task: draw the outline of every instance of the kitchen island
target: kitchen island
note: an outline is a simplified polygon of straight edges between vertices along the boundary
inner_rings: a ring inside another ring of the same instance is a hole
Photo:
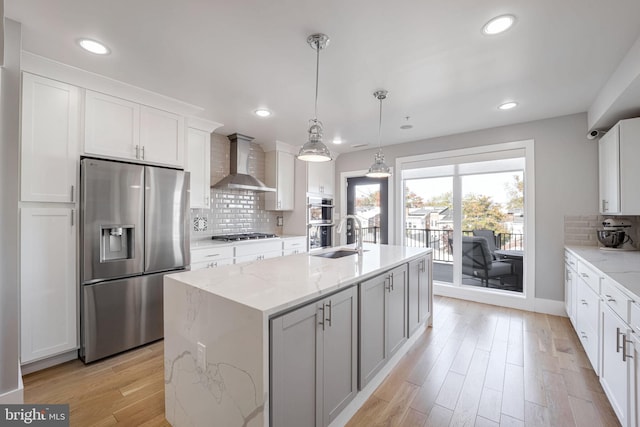
[[[317,425],[342,424],[344,418],[355,412],[418,335],[410,334],[431,323],[431,249],[381,245],[365,245],[365,252],[336,259],[325,258],[308,253],[165,276],[164,288],[165,382],[165,411],[167,420],[174,426],[196,425],[245,426],[293,425],[308,419],[311,411]],[[378,337],[374,325],[380,323],[384,337]],[[309,327],[285,329],[298,323]],[[376,305],[375,294],[380,296],[382,305]],[[387,344],[390,340],[398,343],[393,349]],[[309,343],[311,354],[303,352]],[[313,383],[311,389],[305,378]]]

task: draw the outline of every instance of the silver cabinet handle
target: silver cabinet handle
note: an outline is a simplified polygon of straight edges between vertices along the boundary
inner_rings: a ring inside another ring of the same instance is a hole
[[[391,274],[390,279],[390,283],[391,291],[394,291],[394,276],[395,275]]]
[[[331,327],[332,325],[332,302],[330,299],[329,302],[326,304],[327,310],[325,310],[325,314],[329,314],[328,315],[325,319],[326,322],[328,322],[328,326]]]
[[[135,154],[136,158],[136,159],[140,159],[139,150],[139,145],[136,145],[135,148],[136,156]]]
[[[321,320],[318,322],[321,326],[322,324],[322,328],[323,332],[325,329],[325,325],[324,310],[325,304],[322,304],[322,306],[318,308],[321,313],[320,318]]]
[[[614,302],[616,301],[611,295],[605,294],[605,298],[606,297],[608,302]]]
[[[206,257],[215,257],[221,255],[219,254],[210,254],[208,255],[204,256]]]
[[[386,276],[385,279],[385,290],[388,290],[386,291],[391,292],[391,283],[390,276]]]
[[[585,332],[581,331],[581,338],[586,339],[588,339],[588,337]]]
[[[623,362],[627,362],[625,361],[629,358],[633,358],[633,356],[628,354],[627,353],[627,343],[629,343],[631,342],[627,340],[626,334],[624,334],[623,337],[623,343],[622,348],[623,352],[622,357]]]
[[[585,273],[581,273],[581,276],[585,278],[590,278],[588,277],[590,276]]]
[[[75,186],[73,185],[71,185],[71,202],[75,202]]]
[[[141,149],[141,159],[143,159],[144,161],[145,155],[145,146],[142,146]]]
[[[74,212],[76,211],[72,210],[71,211],[71,226],[74,226]]]
[[[608,203],[609,202],[603,199],[602,202],[602,211],[604,212],[608,211],[608,208],[606,206]]]
[[[616,352],[618,352],[619,353],[621,348],[620,341],[620,327],[616,328]]]
[[[205,205],[208,205],[209,203],[209,196],[205,196]]]
[[[582,305],[584,305],[588,306],[588,304],[586,300],[582,299],[581,302]]]

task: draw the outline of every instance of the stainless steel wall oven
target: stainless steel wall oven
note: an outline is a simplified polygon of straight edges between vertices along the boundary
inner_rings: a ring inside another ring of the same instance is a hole
[[[307,221],[308,227],[308,234],[309,250],[319,249],[333,246],[334,214],[334,206],[333,199],[309,196],[308,199]]]

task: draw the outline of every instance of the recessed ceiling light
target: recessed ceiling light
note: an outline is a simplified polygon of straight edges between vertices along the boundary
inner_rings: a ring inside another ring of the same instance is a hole
[[[482,32],[487,35],[495,35],[503,32],[507,30],[512,27],[515,22],[515,16],[508,14],[496,17],[492,19],[483,26]]]
[[[507,110],[515,108],[518,104],[519,103],[515,102],[511,101],[512,102],[507,102],[502,104],[498,106],[498,109],[503,110]]]
[[[78,42],[81,47],[86,50],[92,53],[100,55],[105,55],[110,53],[109,48],[103,44],[94,40],[88,39],[80,39]]]
[[[339,138],[335,138],[332,140],[333,144],[340,145],[338,144],[342,144],[343,140]]]
[[[253,112],[260,117],[267,117],[271,115],[272,114],[271,111],[270,111],[266,109],[258,109]]]

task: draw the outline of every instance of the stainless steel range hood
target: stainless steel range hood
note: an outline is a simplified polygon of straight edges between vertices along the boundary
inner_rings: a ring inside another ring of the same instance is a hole
[[[219,189],[250,190],[261,192],[275,192],[275,188],[268,187],[258,179],[249,174],[250,143],[254,138],[241,134],[235,133],[226,137],[230,140],[230,174],[212,186],[212,188]]]

